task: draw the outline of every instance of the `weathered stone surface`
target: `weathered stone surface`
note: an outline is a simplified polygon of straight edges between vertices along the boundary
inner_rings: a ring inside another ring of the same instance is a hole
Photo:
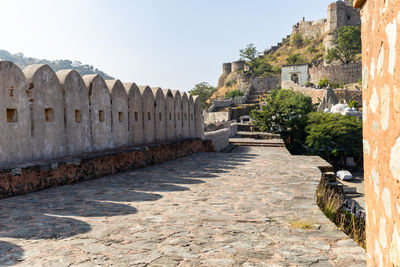
[[[327,164],[317,157],[292,156],[283,148],[263,148],[241,147],[230,153],[200,153],[156,166],[127,172],[77,184],[54,188],[26,195],[0,200],[0,263],[14,264],[18,263],[24,266],[70,266],[213,266],[350,266],[365,265],[365,252],[354,244],[326,218],[316,205],[314,196],[321,174],[317,166],[323,166]],[[319,223],[314,230],[293,229],[291,222],[299,219]]]
[[[124,85],[126,90],[128,93],[128,103],[130,115],[129,117],[130,121],[130,129],[129,127],[130,135],[130,140],[131,144],[142,144],[144,141],[143,115],[142,97],[139,89],[135,83],[125,83]]]
[[[54,157],[63,156],[65,153],[65,135],[64,112],[64,105],[62,88],[56,74],[48,65],[37,64],[26,67],[23,71],[29,86],[27,92],[30,98],[31,120],[32,153],[34,159],[48,159]]]
[[[61,85],[64,94],[65,108],[65,124],[66,152],[69,154],[87,152],[91,150],[90,126],[89,97],[88,90],[84,82],[79,73],[74,70],[61,70],[56,73]],[[79,136],[79,138],[75,137]]]
[[[124,86],[120,80],[107,80],[106,83],[111,95],[111,115],[112,123],[111,123],[113,143],[115,147],[119,147],[127,145],[130,143],[129,133],[128,102],[128,97]]]

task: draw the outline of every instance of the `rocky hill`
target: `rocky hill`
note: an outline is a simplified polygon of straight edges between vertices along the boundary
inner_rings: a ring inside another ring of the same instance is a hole
[[[114,79],[113,77],[94,67],[92,65],[84,64],[78,61],[64,60],[54,60],[54,61],[43,59],[38,59],[29,57],[25,57],[23,53],[12,54],[5,50],[0,50],[0,59],[14,62],[17,65],[22,69],[29,65],[36,64],[46,64],[50,66],[56,72],[63,69],[74,69],[82,75],[93,74],[97,74],[108,80],[110,79]]]

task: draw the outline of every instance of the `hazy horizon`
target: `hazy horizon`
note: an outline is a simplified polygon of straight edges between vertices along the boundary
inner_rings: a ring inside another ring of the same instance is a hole
[[[239,49],[243,48],[249,43],[254,43],[260,51],[267,49],[289,34],[293,25],[304,17],[308,20],[326,18],[328,0],[287,1],[257,0],[247,2],[222,0],[218,1],[172,0],[167,1],[155,0],[139,1],[117,0],[113,1],[101,0],[59,0],[55,1],[45,0],[30,1],[26,0],[0,0],[3,10],[0,20],[3,24],[0,48],[13,53],[22,53],[28,57],[53,60],[66,59],[91,65],[122,81],[187,91],[199,82],[207,82],[215,86],[222,71],[222,63],[239,60]]]

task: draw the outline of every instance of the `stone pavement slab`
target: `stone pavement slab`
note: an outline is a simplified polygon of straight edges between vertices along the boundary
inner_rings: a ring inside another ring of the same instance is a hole
[[[238,147],[230,153],[201,153],[155,166],[70,185],[50,189],[21,196],[0,200],[0,266],[16,265],[25,266],[350,266],[365,266],[365,251],[359,247],[324,216],[316,204],[315,193],[321,174],[317,166],[327,164],[318,157],[291,156],[285,148],[261,147]]]

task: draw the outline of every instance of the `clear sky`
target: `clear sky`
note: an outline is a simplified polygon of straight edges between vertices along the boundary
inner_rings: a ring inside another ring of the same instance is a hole
[[[328,4],[334,0],[158,0],[0,0],[1,13],[0,48],[13,53],[21,52],[27,56],[36,58],[77,60],[83,63],[92,65],[125,82],[135,82],[139,85],[147,85],[189,91],[195,84],[205,81],[215,86],[222,71],[222,63],[236,60],[240,57],[238,50],[245,47],[248,43],[254,43],[260,51],[274,45],[291,32],[292,26],[304,17],[308,20],[325,18]]]

